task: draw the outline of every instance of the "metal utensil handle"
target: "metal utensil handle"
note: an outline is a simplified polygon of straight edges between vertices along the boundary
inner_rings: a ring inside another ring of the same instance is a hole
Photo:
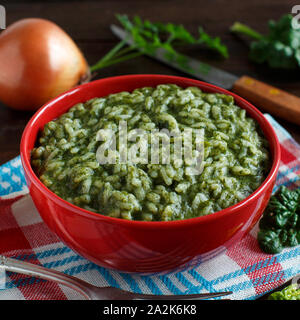
[[[50,270],[41,266],[29,263],[23,261],[19,261],[16,259],[8,258],[0,255],[0,268],[3,267],[7,271],[23,274],[39,278],[56,282],[66,286],[78,292],[84,296],[86,300],[91,300],[89,293],[89,284],[81,280],[71,276],[55,270]]]
[[[223,296],[233,293],[231,292],[220,292],[200,294],[180,295],[163,295],[165,296],[146,294],[142,294],[125,291],[121,289],[112,287],[104,287],[100,288],[93,286],[82,280],[55,270],[45,268],[41,266],[10,258],[5,257],[0,255],[0,269],[3,269],[7,271],[23,274],[39,278],[56,282],[66,286],[78,292],[88,300],[110,299],[149,300],[155,299],[160,300],[170,300],[187,299],[196,300]]]

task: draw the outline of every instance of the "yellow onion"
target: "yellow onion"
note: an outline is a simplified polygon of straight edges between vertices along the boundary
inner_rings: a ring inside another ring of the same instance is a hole
[[[26,110],[35,110],[41,106],[50,99],[80,83],[84,79],[89,77],[89,67],[81,51],[67,33],[54,23],[47,20],[35,18],[29,18],[15,22],[0,34],[0,101],[13,109]]]

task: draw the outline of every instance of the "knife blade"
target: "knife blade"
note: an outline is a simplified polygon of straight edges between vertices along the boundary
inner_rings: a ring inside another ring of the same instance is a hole
[[[281,118],[300,125],[300,98],[287,92],[245,75],[240,77],[207,64],[182,54],[173,54],[162,48],[158,48],[153,54],[145,53],[146,55],[185,73],[191,75],[195,78],[208,82],[228,90],[230,90],[251,102],[259,109],[261,109]],[[111,25],[112,32],[119,38],[123,40],[129,45],[134,45],[134,42],[131,36],[123,29],[115,25]]]

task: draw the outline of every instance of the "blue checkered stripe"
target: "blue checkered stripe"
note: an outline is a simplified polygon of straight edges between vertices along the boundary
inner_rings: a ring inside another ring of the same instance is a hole
[[[21,162],[20,156],[18,156],[0,167],[0,196],[5,196],[13,194],[20,192],[26,193],[28,189],[27,188],[26,182],[24,177],[24,173]]]
[[[266,282],[271,284],[281,279],[288,279],[300,272],[300,263],[279,272],[265,275],[256,279],[240,281],[235,281],[230,287],[227,284],[229,280],[236,280],[240,277],[248,274],[254,270],[258,270],[279,262],[282,264],[287,263],[300,255],[300,248],[299,246],[287,251],[254,264],[250,265],[245,268],[237,268],[228,273],[219,275],[212,279],[208,280],[201,272],[201,267],[196,268],[182,272],[159,275],[146,276],[142,275],[135,275],[109,270],[92,263],[76,254],[66,246],[61,245],[58,248],[40,251],[34,254],[16,256],[15,258],[29,262],[33,259],[38,259],[45,268],[53,268],[70,275],[85,279],[88,274],[93,272],[93,278],[92,283],[101,286],[111,286],[140,293],[165,294],[177,294],[207,292],[214,292],[226,290],[233,291],[236,297],[243,296],[245,291],[252,289],[253,294],[243,298],[250,300],[256,298],[254,287]],[[36,283],[44,280],[33,278],[21,278],[13,281],[8,277],[4,288],[9,289]]]

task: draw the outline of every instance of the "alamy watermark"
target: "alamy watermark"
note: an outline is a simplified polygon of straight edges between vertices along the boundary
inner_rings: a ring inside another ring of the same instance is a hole
[[[0,5],[0,29],[5,29],[6,27],[6,10],[4,6]]]
[[[164,164],[162,165],[172,164],[176,168],[180,167],[184,164],[186,172],[185,173],[189,175],[198,175],[202,173],[203,168],[204,146],[204,129],[199,129],[185,128],[181,131],[177,128],[171,131],[165,128],[160,129],[144,130],[139,128],[128,131],[127,121],[120,121],[118,127],[117,135],[112,129],[100,129],[97,133],[96,140],[104,142],[98,148],[96,154],[96,158],[99,164]]]
[[[295,29],[300,29],[300,25],[299,20],[300,22],[300,5],[294,5],[292,8],[291,13],[295,15],[292,20],[292,27]]]

